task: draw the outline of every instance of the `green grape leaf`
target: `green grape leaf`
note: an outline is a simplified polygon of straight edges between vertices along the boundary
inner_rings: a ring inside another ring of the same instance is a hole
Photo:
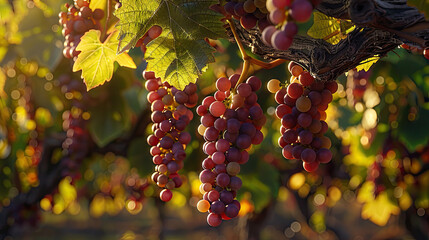
[[[396,131],[396,135],[407,147],[410,151],[414,151],[420,147],[427,145],[429,141],[429,135],[427,134],[429,131],[429,124],[427,124],[427,119],[429,119],[429,110],[422,107],[420,107],[417,112],[416,117],[412,122],[409,118],[409,108],[404,108],[401,118],[397,121],[400,123]]]
[[[137,138],[131,142],[128,149],[127,153],[127,157],[130,164],[130,167],[133,168],[137,169],[140,175],[144,176],[152,174],[153,168],[153,163],[150,161],[146,161],[149,156],[150,148],[147,142],[146,138]]]
[[[92,0],[89,5],[90,9],[94,10],[97,9],[101,9],[106,12],[107,8],[107,5],[108,1],[106,0],[95,0],[97,1]]]
[[[328,42],[335,45],[341,41],[346,35],[348,33],[355,28],[354,24],[349,21],[337,19],[332,17],[327,16],[320,12],[314,12],[314,23],[310,28],[307,33],[311,37],[318,39],[323,39]]]
[[[213,0],[124,0],[121,7],[114,13],[120,20],[117,26],[120,30],[119,38],[120,40],[118,48],[119,53],[123,52],[135,46],[137,42],[152,26],[157,25],[163,28],[162,34],[157,38],[149,43],[145,54],[145,58],[148,63],[147,70],[156,72],[157,75],[177,88],[182,89],[191,82],[195,82],[197,78],[205,69],[208,63],[214,61],[213,53],[214,49],[203,39],[207,38],[216,39],[225,36],[225,31],[221,21],[222,15],[214,11],[210,10],[210,6],[215,4],[219,1]]]
[[[429,20],[429,0],[408,0],[407,3],[408,5],[416,7],[419,11],[423,12],[427,20],[428,18]]]
[[[243,191],[247,191],[251,193],[253,204],[254,202],[255,212],[260,212],[269,204],[271,200],[276,198],[278,194],[279,184],[279,180],[280,176],[276,168],[271,165],[265,162],[258,162],[257,165],[258,172],[251,174],[242,174],[243,184]]]
[[[89,109],[89,112],[91,117],[89,120],[89,130],[92,136],[96,143],[99,147],[103,147],[113,140],[120,136],[125,130],[129,128],[130,118],[130,113],[128,110],[127,104],[123,97],[118,94],[115,95],[110,97],[101,107],[99,106]]]
[[[369,58],[359,63],[361,64],[356,67],[356,71],[360,71],[363,70],[367,72],[371,67],[373,64],[377,62],[380,58],[379,56],[376,56]]]
[[[118,31],[111,33],[107,38],[104,43],[101,43],[100,38],[101,32],[98,30],[90,30],[82,36],[81,40],[76,49],[81,52],[74,64],[73,69],[74,72],[82,70],[82,78],[83,78],[88,90],[103,84],[107,81],[108,82],[112,77],[114,69],[114,61],[118,62],[119,65],[131,68],[137,68],[131,57],[126,53],[122,53],[117,55],[115,50],[118,43],[117,37],[118,35]]]

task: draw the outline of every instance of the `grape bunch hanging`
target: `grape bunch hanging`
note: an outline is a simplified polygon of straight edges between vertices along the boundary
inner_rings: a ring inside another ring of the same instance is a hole
[[[64,57],[69,58],[74,58],[78,56],[80,52],[76,50],[76,48],[80,41],[84,33],[92,29],[101,30],[100,20],[104,18],[104,11],[100,9],[95,9],[93,12],[89,7],[89,1],[81,0],[75,0],[74,5],[66,4],[67,12],[59,12],[59,22],[63,27],[62,33],[65,38],[64,45],[63,53]]]
[[[263,135],[260,130],[265,123],[266,119],[260,106],[257,102],[258,98],[256,92],[261,87],[261,83],[260,79],[254,76],[249,77],[246,82],[236,85],[241,75],[235,74],[229,78],[223,77],[219,78],[216,82],[216,86],[217,90],[213,96],[209,96],[205,98],[197,109],[197,113],[201,118],[201,124],[198,130],[200,134],[204,136],[205,142],[203,146],[203,150],[207,157],[202,164],[203,170],[199,176],[201,182],[200,190],[203,194],[203,199],[198,202],[197,209],[201,212],[208,212],[207,221],[210,226],[217,226],[221,224],[222,220],[228,220],[237,216],[240,209],[240,203],[235,199],[237,192],[242,187],[242,181],[237,175],[240,171],[240,165],[245,164],[249,159],[248,150],[252,145],[257,145],[261,143],[263,139]]]
[[[280,129],[281,136],[278,142],[279,146],[283,148],[282,153],[285,158],[290,159],[299,159],[303,161],[303,166],[306,171],[311,172],[315,171],[318,167],[320,163],[328,163],[332,158],[332,154],[329,149],[331,145],[330,139],[324,135],[328,129],[328,124],[323,120],[326,120],[326,111],[329,103],[333,100],[332,94],[337,91],[338,86],[335,81],[324,82],[315,81],[311,74],[296,63],[292,62],[288,65],[292,76],[289,86],[282,86],[279,80],[275,79],[270,80],[267,87],[270,92],[275,93],[275,100],[279,104],[276,109],[276,116],[280,119],[282,125]]]
[[[184,131],[188,124],[193,119],[193,115],[192,111],[188,109],[197,105],[198,97],[196,84],[192,83],[188,85],[181,91],[170,85],[166,82],[162,82],[160,78],[156,78],[154,72],[144,72],[143,75],[146,80],[145,86],[149,93],[147,97],[151,105],[152,114],[151,119],[153,123],[152,128],[153,133],[147,139],[148,144],[151,146],[150,153],[153,157],[153,162],[156,166],[155,171],[152,175],[152,179],[159,187],[164,188],[160,193],[160,199],[166,202],[171,200],[172,196],[171,189],[177,188],[182,185],[182,180],[178,172],[183,166],[183,162],[186,157],[185,147],[191,140],[191,136],[188,132]]]

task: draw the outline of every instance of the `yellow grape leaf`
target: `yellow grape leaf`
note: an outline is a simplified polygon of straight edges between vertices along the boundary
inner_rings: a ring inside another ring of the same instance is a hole
[[[398,215],[400,212],[400,208],[396,205],[391,202],[388,197],[386,192],[382,192],[376,197],[374,201],[367,202],[362,209],[361,215],[363,219],[368,219],[374,223],[380,226],[385,226],[391,215]]]
[[[103,44],[100,40],[101,31],[97,30],[91,30],[81,37],[81,41],[76,49],[81,52],[74,64],[73,69],[74,72],[82,70],[82,74],[81,77],[83,78],[88,90],[103,84],[107,81],[111,80],[113,73],[115,60],[121,66],[132,68],[137,68],[132,58],[126,52],[116,55],[116,50],[119,42],[117,39],[119,31],[116,31],[110,34]]]
[[[92,0],[89,5],[90,9],[94,10],[97,9],[102,9],[105,13],[107,9],[107,2],[109,1],[105,0]]]
[[[361,64],[356,67],[356,71],[359,71],[363,70],[367,72],[373,64],[377,62],[380,58],[379,56],[376,56],[369,58],[359,63]]]
[[[363,203],[370,202],[374,200],[374,194],[375,186],[373,182],[367,181],[360,187],[357,197],[357,201],[361,203]]]
[[[339,43],[342,39],[346,37],[346,34],[355,28],[353,24],[350,21],[342,20],[327,16],[322,13],[318,12],[314,12],[314,22],[310,29],[308,30],[307,34],[312,37],[316,39],[323,39],[330,43],[335,45],[335,44]]]
[[[412,205],[413,201],[411,197],[408,192],[404,191],[402,195],[399,199],[399,205],[401,208],[401,209],[405,211],[406,210]]]
[[[372,164],[373,164],[376,158],[375,156],[367,156],[361,147],[360,142],[360,140],[361,136],[355,133],[354,133],[350,130],[348,130],[349,136],[350,136],[347,142],[343,142],[343,144],[347,143],[350,147],[350,154],[344,157],[343,162],[347,165],[354,165],[359,166],[368,167]]]

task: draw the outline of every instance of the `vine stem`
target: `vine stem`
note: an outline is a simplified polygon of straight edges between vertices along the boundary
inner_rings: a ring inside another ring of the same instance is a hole
[[[243,64],[243,69],[239,79],[233,89],[235,91],[236,86],[237,86],[247,78],[248,72],[250,68],[250,65],[254,65],[259,66],[264,69],[270,69],[275,67],[285,62],[287,60],[283,59],[277,59],[267,63],[253,58],[247,54],[243,45],[237,33],[234,23],[229,19],[227,20],[226,20],[230,27],[232,32],[240,51],[244,63]]]
[[[106,37],[108,29],[108,25],[111,17],[112,12],[111,9],[112,4],[111,0],[107,0],[107,13],[105,25],[102,39],[104,40]]]

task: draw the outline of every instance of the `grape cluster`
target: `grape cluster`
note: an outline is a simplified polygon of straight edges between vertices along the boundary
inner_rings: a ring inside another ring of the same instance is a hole
[[[347,78],[347,87],[353,90],[351,92],[347,92],[348,96],[347,97],[352,100],[355,105],[358,101],[362,101],[365,92],[369,86],[370,82],[369,83],[369,78],[371,75],[371,70],[367,71],[362,70],[360,71],[356,71],[356,69],[352,69],[354,70],[349,70]]]
[[[160,200],[167,202],[172,198],[172,194],[171,189],[177,188],[182,185],[182,180],[178,172],[183,166],[183,162],[186,157],[185,147],[191,140],[191,136],[185,129],[193,117],[193,113],[189,108],[195,107],[198,101],[197,88],[196,84],[192,83],[188,85],[181,91],[170,85],[166,82],[162,82],[160,78],[156,78],[154,72],[149,72],[145,71],[142,76],[147,80],[145,86],[149,93],[147,97],[151,105],[152,114],[151,119],[153,123],[152,128],[153,134],[149,135],[147,139],[148,144],[152,146],[150,152],[153,157],[153,162],[156,166],[155,171],[152,175],[152,180],[160,187],[164,188],[160,193]]]
[[[77,45],[78,45],[83,34],[91,29],[101,30],[100,21],[104,16],[104,11],[100,9],[95,9],[93,12],[89,7],[89,1],[83,0],[75,0],[74,5],[66,4],[67,12],[59,12],[59,22],[63,27],[62,33],[65,38],[64,45],[63,53],[64,57],[68,58],[72,58],[77,57],[80,52],[76,50]]]
[[[80,167],[81,163],[88,153],[92,142],[88,131],[86,128],[87,120],[84,116],[84,112],[87,110],[88,104],[91,100],[85,86],[82,81],[73,79],[68,75],[61,75],[58,80],[62,91],[71,102],[71,106],[70,110],[64,111],[62,115],[63,121],[63,129],[68,136],[62,145],[65,155],[66,161],[64,161],[67,165],[66,175],[70,175],[74,178],[79,179],[78,167]]]
[[[266,7],[266,0],[233,0],[228,2],[224,6],[225,12],[229,15],[240,21],[242,26],[247,29],[251,29],[257,26],[261,31],[271,24],[268,18],[268,10]]]
[[[294,37],[298,32],[298,25],[293,21],[300,22],[305,22],[310,19],[313,9],[313,5],[317,5],[319,1],[301,0],[267,0],[266,5],[269,12],[269,20],[274,24],[265,28],[262,33],[262,39],[264,43],[279,50],[287,50],[292,43]],[[280,29],[276,28],[276,24]]]
[[[252,145],[259,145],[263,140],[263,135],[260,130],[267,120],[263,112],[257,101],[258,98],[256,92],[261,86],[261,80],[254,76],[249,77],[245,83],[241,83],[235,88],[240,76],[236,74],[229,78],[223,77],[219,78],[216,83],[217,90],[213,96],[209,96],[205,98],[197,109],[197,113],[201,118],[201,124],[198,129],[199,133],[204,136],[205,142],[203,146],[203,152],[209,156],[202,163],[203,170],[199,176],[201,182],[200,191],[204,194],[203,199],[198,202],[197,209],[201,212],[208,212],[207,221],[210,226],[217,226],[221,224],[222,220],[227,220],[237,216],[240,209],[240,203],[235,199],[237,191],[242,187],[242,180],[236,175],[240,173],[240,165],[245,163],[250,159],[247,151]],[[236,94],[232,89],[236,89]]]
[[[288,159],[301,159],[305,170],[309,172],[315,171],[318,167],[320,163],[327,163],[332,159],[332,154],[329,149],[331,145],[330,139],[324,135],[328,129],[328,125],[325,121],[326,115],[325,111],[332,100],[332,94],[337,91],[338,86],[335,81],[324,82],[315,81],[311,74],[295,63],[291,62],[289,69],[292,74],[291,83],[286,87],[282,87],[279,80],[275,79],[270,80],[267,87],[270,92],[275,93],[275,99],[278,104],[275,113],[278,118],[281,119],[281,125],[280,131],[282,135],[279,139],[278,143],[283,148],[282,152],[284,157]]]
[[[145,178],[141,178],[137,173],[132,173],[126,178],[125,183],[125,188],[129,195],[128,199],[137,202],[142,203],[145,199],[144,191],[150,186],[150,185],[149,181]]]

